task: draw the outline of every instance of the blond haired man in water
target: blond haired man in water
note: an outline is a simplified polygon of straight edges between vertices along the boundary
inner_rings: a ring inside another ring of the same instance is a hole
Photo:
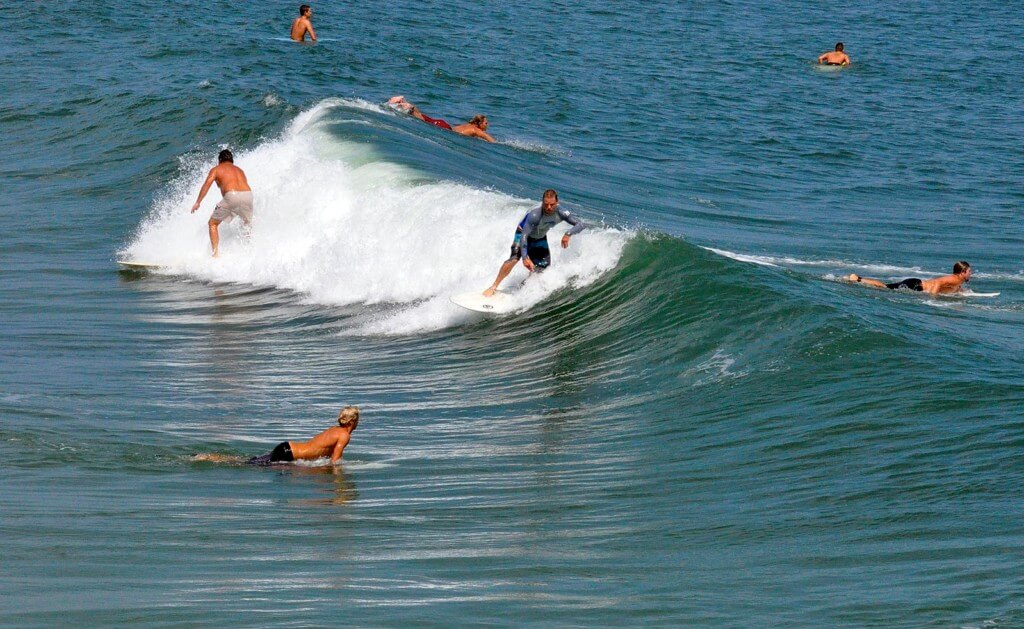
[[[245,460],[239,457],[215,454],[198,454],[193,456],[194,461],[233,463],[245,462],[251,465],[264,466],[301,460],[315,460],[329,456],[332,464],[340,460],[353,432],[358,424],[360,412],[358,407],[348,406],[341,410],[337,419],[338,425],[327,429],[306,441],[285,441],[277,445],[270,453]]]
[[[311,23],[312,10],[309,5],[304,4],[299,7],[299,17],[294,20],[291,27],[290,37],[293,41],[300,42],[304,42],[306,33],[308,33],[312,42],[318,41]]]
[[[872,287],[892,290],[905,289],[922,292],[934,295],[955,293],[961,291],[964,283],[969,282],[972,273],[970,264],[965,261],[958,261],[953,265],[952,274],[926,280],[915,278],[910,278],[894,283],[888,284],[876,279],[861,277],[855,274],[848,275],[848,281],[865,284]]]
[[[217,166],[211,169],[199,193],[197,200],[191,208],[191,213],[195,213],[212,185],[215,181],[222,192],[223,198],[216,206],[208,222],[209,236],[214,257],[219,257],[219,224],[225,221],[229,222],[236,216],[240,217],[247,228],[251,223],[253,212],[253,196],[244,172],[233,163],[233,153],[225,148],[219,153]]]

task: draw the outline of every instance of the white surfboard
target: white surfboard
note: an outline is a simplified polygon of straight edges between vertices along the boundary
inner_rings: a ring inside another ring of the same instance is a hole
[[[511,294],[500,291],[489,297],[484,297],[481,290],[470,292],[450,296],[450,302],[472,311],[491,314],[506,314],[513,311],[517,308],[517,302]]]
[[[964,298],[991,298],[999,296],[1001,292],[984,292],[960,291],[962,292],[949,294],[944,296]]]
[[[134,260],[117,260],[117,264],[123,268],[121,269],[139,271],[148,270],[152,270],[163,267],[164,265],[144,261]]]

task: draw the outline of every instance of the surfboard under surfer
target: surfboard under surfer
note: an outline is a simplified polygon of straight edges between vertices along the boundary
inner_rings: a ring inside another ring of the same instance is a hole
[[[511,255],[502,265],[493,284],[482,293],[487,297],[494,295],[500,284],[508,275],[520,259],[530,272],[541,271],[550,265],[550,248],[546,237],[549,230],[563,220],[574,226],[562,236],[561,243],[562,248],[568,248],[571,236],[581,232],[585,227],[583,222],[559,206],[557,192],[551,188],[543,192],[541,205],[527,213],[517,226],[511,250]]]
[[[972,270],[970,264],[965,261],[958,261],[953,266],[952,274],[925,280],[917,278],[910,278],[894,283],[886,283],[876,279],[862,277],[855,274],[849,275],[847,279],[852,282],[865,284],[872,287],[892,290],[905,289],[923,292],[934,295],[941,294],[950,294],[962,291],[964,284],[970,281]]]
[[[354,406],[347,406],[341,410],[337,419],[338,425],[327,429],[306,441],[284,441],[277,445],[270,453],[245,459],[240,457],[212,453],[208,454],[197,454],[192,457],[193,461],[224,463],[247,463],[251,465],[264,466],[301,460],[315,460],[329,456],[332,464],[340,460],[344,450],[349,443],[352,433],[358,425],[360,413],[359,408]]]
[[[235,216],[240,217],[247,228],[251,224],[253,213],[253,195],[243,170],[234,165],[232,151],[225,149],[218,154],[218,165],[211,169],[199,193],[197,200],[191,208],[191,213],[195,213],[213,183],[216,182],[222,193],[223,198],[216,206],[208,222],[209,235],[214,258],[219,256],[219,223],[230,222]]]
[[[418,107],[408,101],[402,96],[395,96],[388,100],[388,104],[420,120],[446,130],[450,130],[467,137],[475,137],[492,143],[496,141],[487,131],[489,123],[486,115],[478,114],[466,123],[453,126],[443,119],[428,117],[421,112]]]

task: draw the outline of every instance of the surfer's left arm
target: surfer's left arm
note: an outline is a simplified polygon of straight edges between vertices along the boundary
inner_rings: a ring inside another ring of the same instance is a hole
[[[561,244],[562,248],[568,248],[571,236],[581,232],[585,227],[583,221],[573,216],[569,211],[559,208],[559,215],[561,219],[571,224],[573,227],[564,234],[561,240]]]

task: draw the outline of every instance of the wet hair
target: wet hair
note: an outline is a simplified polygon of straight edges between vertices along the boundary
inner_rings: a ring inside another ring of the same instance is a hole
[[[302,4],[299,8],[299,14],[300,16],[304,15],[307,11],[311,9],[310,5],[304,4]]]
[[[483,122],[488,118],[484,115],[477,114],[468,122],[478,127],[481,127]]]
[[[545,197],[553,196],[556,200],[557,201],[558,200],[558,196],[557,192],[553,189],[548,189],[543,192],[542,198],[547,198]]]
[[[339,412],[338,421],[339,426],[347,426],[358,421],[360,413],[359,407],[354,406],[346,406]]]
[[[223,149],[218,155],[218,161],[221,163],[225,162],[229,162],[233,163],[233,155],[231,151],[227,149]]]
[[[838,42],[835,47],[835,51],[842,52],[844,49],[844,45],[842,42]]]
[[[957,261],[953,266],[953,274],[959,274],[966,271],[970,268],[970,264],[965,261]]]

